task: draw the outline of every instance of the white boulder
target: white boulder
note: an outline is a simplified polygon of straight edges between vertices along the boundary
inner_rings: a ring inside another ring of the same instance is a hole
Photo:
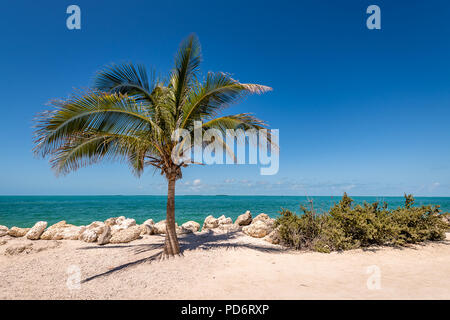
[[[98,234],[94,231],[96,230],[90,229],[86,229],[80,236],[79,240],[81,240],[85,242],[91,243],[96,241],[98,237]]]
[[[110,218],[109,218],[104,221],[105,225],[112,226],[116,224],[117,219],[119,219],[119,217],[112,217]],[[123,217],[124,219],[126,218],[124,217]]]
[[[97,235],[97,236],[103,233],[104,229],[106,225],[104,222],[100,221],[95,221],[93,222],[87,226],[86,225],[86,230],[90,230],[95,232]]]
[[[155,223],[154,223],[153,219],[149,219],[145,221],[144,222],[141,226],[141,235],[152,235],[154,232],[154,227]]]
[[[21,228],[13,226],[12,228],[8,230],[8,235],[14,237],[22,237],[26,235],[26,233],[31,229],[29,228]]]
[[[122,217],[120,217],[116,219],[116,223],[115,224],[111,226],[111,231],[113,235],[117,232],[123,230],[127,229],[133,226],[136,226],[136,222],[135,219],[127,218],[126,219],[122,219]]]
[[[158,222],[153,226],[154,234],[165,234],[166,232],[166,221],[164,220]]]
[[[240,230],[242,228],[238,225],[233,223],[229,223],[225,224],[220,224],[218,228],[218,230],[225,232],[236,232]]]
[[[200,229],[200,224],[194,221],[189,221],[187,222],[182,224],[181,227],[182,228],[187,229],[185,230],[190,230],[192,232],[198,232]]]
[[[176,233],[179,234],[187,234],[195,232],[193,230],[189,228],[189,229],[182,226],[176,226]]]
[[[154,224],[153,228],[154,234],[165,234],[166,232],[166,220],[162,220],[155,224]],[[179,233],[183,230],[181,230],[177,223],[175,223],[176,232]]]
[[[264,221],[260,220],[255,220],[257,221],[253,221],[250,225],[242,227],[242,231],[246,234],[252,237],[259,238],[265,237],[267,235],[271,232],[272,232],[273,228],[269,223],[265,223]]]
[[[262,213],[260,214],[254,218],[252,222],[261,221],[271,226],[275,223],[275,219],[271,218],[266,214],[264,213]]]
[[[60,240],[64,238],[63,234],[63,230],[66,228],[74,226],[69,224],[67,224],[64,220],[57,223],[56,223],[49,227],[44,231],[40,237],[40,239],[45,240]]]
[[[127,243],[134,240],[138,239],[141,233],[141,226],[134,225],[126,229],[121,230],[112,235],[111,240],[110,238],[110,243]]]
[[[205,218],[203,225],[202,230],[209,229],[213,229],[218,227],[219,225],[219,219],[214,218],[212,215],[209,215],[209,216]],[[225,218],[224,215],[223,218]]]
[[[221,225],[232,224],[233,222],[231,218],[230,217],[226,218],[225,216],[221,216],[218,220],[219,226]]]
[[[8,234],[8,229],[9,231],[8,227],[1,225],[0,226],[0,237],[5,236]]]
[[[240,226],[244,226],[249,225],[252,221],[252,216],[250,212],[250,211],[247,210],[244,214],[238,216],[235,222],[235,224],[239,225]]]
[[[154,226],[153,225],[156,223],[152,220],[154,219],[148,219],[142,223],[148,225]]]
[[[107,223],[104,228],[103,233],[98,236],[97,242],[99,245],[103,245],[109,243],[112,237],[111,230],[111,228]]]
[[[47,222],[45,221],[39,221],[26,233],[26,237],[31,240],[35,240],[39,239],[42,234],[47,226]]]
[[[64,228],[63,229],[61,233],[62,233],[62,239],[67,240],[78,240],[83,232],[87,229],[86,228],[85,226],[79,226],[69,225],[68,227]]]

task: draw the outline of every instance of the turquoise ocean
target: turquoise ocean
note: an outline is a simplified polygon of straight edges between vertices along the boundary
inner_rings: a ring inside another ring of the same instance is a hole
[[[124,216],[136,219],[137,223],[141,223],[147,219],[152,218],[155,222],[165,219],[166,201],[166,196],[0,196],[0,225],[24,227],[30,227],[36,222],[42,220],[52,224],[62,220],[75,225],[86,225],[93,221],[103,221],[109,217]],[[254,214],[265,213],[275,218],[282,207],[301,214],[299,204],[308,205],[307,197],[297,196],[176,196],[176,219],[179,224],[192,220],[202,223],[206,216],[211,215],[217,217],[223,214],[234,219],[248,209]],[[383,201],[387,202],[390,208],[395,208],[404,205],[404,197],[352,197],[356,203]],[[440,205],[444,212],[450,212],[450,197],[417,197],[415,205],[429,204]],[[315,209],[319,212],[327,211],[335,202],[339,201],[340,197],[310,197],[314,202]]]

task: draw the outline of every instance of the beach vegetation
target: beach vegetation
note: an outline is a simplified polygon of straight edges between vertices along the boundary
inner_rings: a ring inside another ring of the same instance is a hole
[[[313,207],[309,208],[301,206],[303,214],[297,215],[290,210],[282,209],[279,218],[275,221],[282,244],[298,250],[310,250],[325,252],[353,249],[378,245],[402,246],[427,241],[445,240],[445,231],[449,228],[440,212],[439,206],[414,206],[414,199],[412,195],[405,195],[405,206],[390,210],[386,203],[380,204],[380,202],[357,204],[345,193],[341,200],[332,207],[327,213],[317,213]]]

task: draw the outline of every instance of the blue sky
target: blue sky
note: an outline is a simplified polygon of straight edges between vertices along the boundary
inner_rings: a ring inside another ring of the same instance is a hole
[[[2,115],[0,130],[0,195],[37,194],[165,194],[166,188],[163,177],[149,169],[140,179],[134,178],[125,164],[99,164],[56,179],[47,161],[33,157],[32,120],[36,113],[43,111],[49,99],[66,97],[76,88],[89,87],[95,71],[108,63],[131,61],[155,68],[163,74],[169,72],[180,41],[194,31],[199,37],[203,50],[203,71],[224,71],[243,82],[255,82],[273,87],[273,92],[260,96],[254,96],[228,110],[233,113],[252,112],[280,131],[280,169],[277,175],[261,176],[256,165],[192,167],[186,169],[177,189],[178,194],[338,195],[345,191],[353,195],[401,195],[405,192],[426,196],[450,196],[450,23],[450,3],[446,1],[260,1],[183,1],[127,1],[125,7],[123,1],[18,1],[3,5],[0,11]],[[81,30],[67,30],[66,25],[66,7],[75,3],[81,7]],[[365,9],[373,3],[381,7],[381,30],[367,30]]]

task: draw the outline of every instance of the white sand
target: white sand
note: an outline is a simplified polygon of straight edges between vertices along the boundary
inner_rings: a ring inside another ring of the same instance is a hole
[[[445,241],[399,249],[389,248],[376,248],[328,254],[285,251],[260,239],[251,238],[240,233],[226,235],[213,233],[198,233],[181,237],[181,243],[185,249],[183,257],[161,261],[151,262],[144,260],[158,253],[164,237],[158,236],[148,236],[128,244],[99,246],[78,241],[33,241],[3,237],[8,242],[0,246],[0,299],[219,299],[450,299],[450,233]],[[368,267],[375,265],[380,269],[380,289],[368,289],[367,282],[370,275],[366,273]],[[4,254],[7,247],[32,242],[32,251],[11,256]],[[68,289],[67,280],[76,279],[70,266],[76,266],[81,272],[81,279],[89,281],[81,283],[79,289]]]

